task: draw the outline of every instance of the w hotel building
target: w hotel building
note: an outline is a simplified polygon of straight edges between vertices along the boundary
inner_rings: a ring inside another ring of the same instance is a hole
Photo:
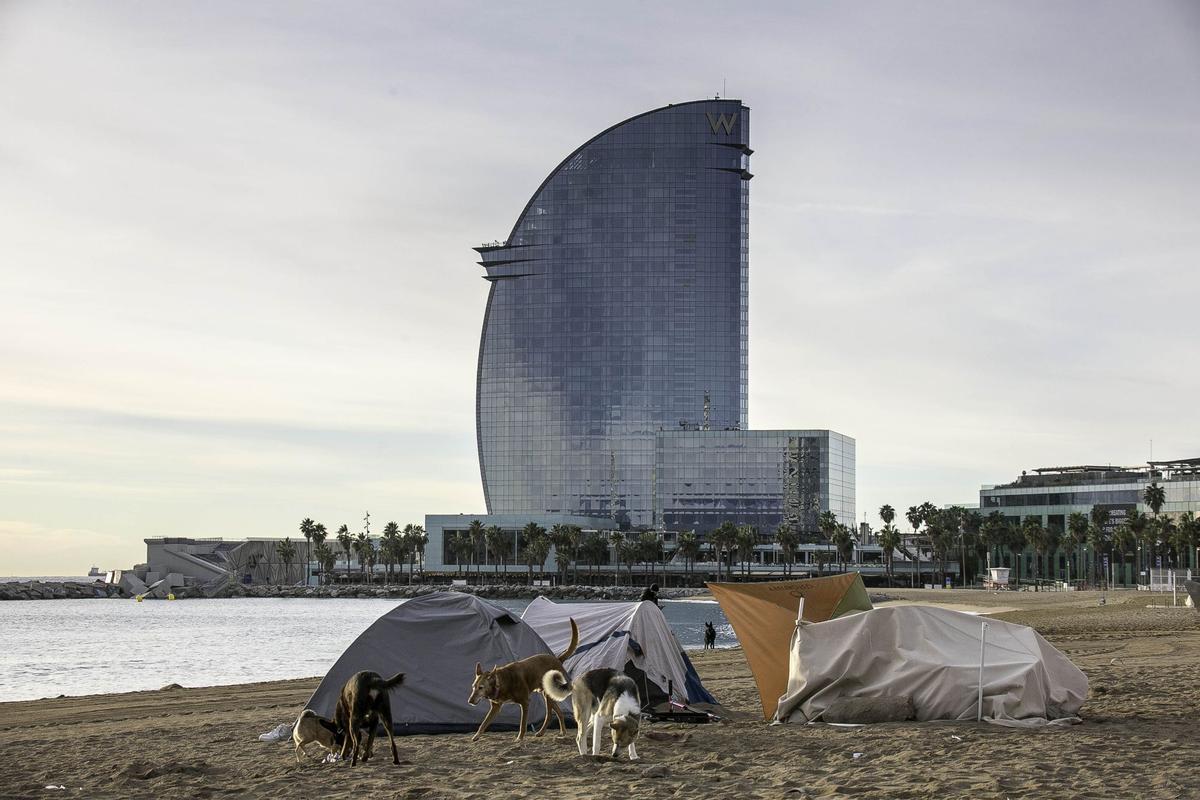
[[[748,431],[750,109],[739,101],[714,99],[671,105],[635,116],[608,128],[572,152],[547,176],[521,211],[507,239],[477,248],[490,289],[484,315],[477,374],[477,440],[484,493],[489,514],[535,520],[566,515],[607,521],[616,527],[708,531],[726,521],[755,525],[767,535],[786,517],[803,530],[815,529],[817,514],[830,509],[846,524],[854,524],[854,440],[827,430]]]

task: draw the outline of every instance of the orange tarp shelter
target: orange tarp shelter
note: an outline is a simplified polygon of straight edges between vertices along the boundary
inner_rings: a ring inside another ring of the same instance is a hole
[[[790,648],[800,602],[804,598],[804,621],[822,622],[848,614],[873,609],[859,573],[845,573],[832,576],[798,580],[754,583],[707,583],[733,627],[758,687],[765,719],[773,719],[780,697],[786,693],[788,685]]]

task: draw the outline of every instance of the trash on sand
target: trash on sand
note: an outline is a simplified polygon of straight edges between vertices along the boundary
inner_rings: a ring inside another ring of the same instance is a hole
[[[961,736],[956,735],[952,735],[951,738],[955,741],[961,741],[963,740]]]
[[[853,759],[858,759],[864,756],[864,753],[860,752],[855,752],[852,756]]]

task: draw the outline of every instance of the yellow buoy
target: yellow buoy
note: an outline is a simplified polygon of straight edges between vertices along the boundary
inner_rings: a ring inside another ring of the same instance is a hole
[[[167,594],[167,599],[172,601],[176,599],[175,595],[172,593]]]
[[[140,595],[136,595],[135,600],[136,598],[136,602],[142,602],[144,598],[143,599],[143,595],[139,594]]]

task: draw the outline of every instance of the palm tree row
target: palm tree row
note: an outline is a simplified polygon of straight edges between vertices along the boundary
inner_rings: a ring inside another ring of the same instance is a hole
[[[348,525],[340,525],[334,537],[344,555],[345,577],[349,578],[352,553],[357,557],[360,579],[368,583],[372,582],[376,565],[382,563],[384,567],[384,581],[390,582],[394,574],[393,566],[409,562],[408,582],[413,583],[414,566],[419,563],[423,569],[425,548],[429,540],[422,525],[408,524],[401,530],[397,522],[391,521],[386,524],[378,539],[370,535],[369,513],[364,519],[364,529],[356,534],[351,533]],[[326,541],[328,534],[324,525],[306,517],[299,526],[308,543],[307,562],[315,561],[322,581],[334,574],[337,558],[336,552]],[[286,539],[280,545],[290,540]]]
[[[1151,509],[1151,517],[1134,509],[1119,525],[1111,525],[1110,512],[1102,506],[1094,506],[1090,513],[1075,512],[1068,515],[1065,527],[1044,524],[1039,514],[1015,521],[996,510],[985,518],[976,511],[955,507],[940,509],[928,502],[909,507],[905,516],[912,529],[910,548],[904,544],[905,536],[892,525],[897,513],[890,504],[878,509],[883,525],[879,533],[887,579],[892,582],[894,554],[899,551],[918,564],[924,550],[929,552],[938,580],[944,579],[947,557],[957,549],[962,575],[967,578],[972,554],[976,562],[1006,552],[1016,569],[1016,582],[1019,587],[1026,549],[1034,551],[1030,566],[1035,584],[1042,578],[1042,566],[1061,552],[1067,556],[1068,570],[1073,562],[1074,574],[1094,585],[1106,580],[1102,563],[1105,557],[1117,557],[1123,574],[1127,557],[1136,557],[1135,570],[1147,569],[1161,555],[1171,564],[1186,564],[1200,541],[1200,522],[1191,511],[1183,514],[1176,520],[1159,515],[1165,503],[1165,491],[1154,482],[1143,490],[1143,503]],[[834,522],[823,515],[823,533],[829,542],[842,540],[830,530]],[[919,571],[918,565],[913,571],[914,582]]]

